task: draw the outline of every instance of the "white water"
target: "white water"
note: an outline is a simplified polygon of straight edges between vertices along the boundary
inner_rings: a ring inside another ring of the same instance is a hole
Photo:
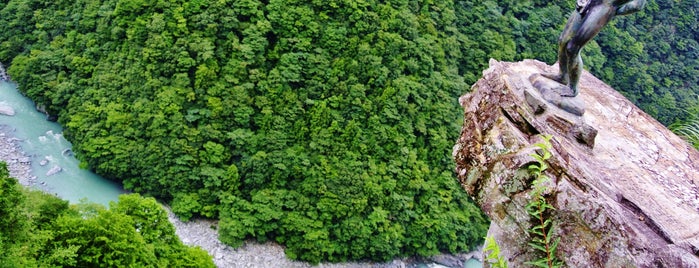
[[[34,103],[17,91],[16,85],[0,80],[0,105],[5,105],[14,108],[15,116],[8,116],[0,115],[0,125],[6,125],[13,129],[12,135],[22,140],[20,144],[23,150],[31,160],[32,175],[37,176],[35,185],[75,204],[85,197],[89,201],[106,205],[111,201],[116,201],[119,194],[124,193],[122,187],[116,183],[103,178],[87,170],[79,168],[79,161],[74,157],[69,149],[73,146],[63,138],[61,125],[46,120],[46,115],[36,111]],[[47,176],[47,172],[53,167],[59,167],[63,170],[53,175]],[[41,163],[44,159],[46,163],[43,167]]]

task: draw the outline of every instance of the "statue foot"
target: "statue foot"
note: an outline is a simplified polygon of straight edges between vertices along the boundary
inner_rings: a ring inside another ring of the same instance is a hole
[[[541,77],[542,76],[549,79],[557,82],[563,84],[567,84],[562,80],[564,80],[562,75],[561,74],[547,73],[541,73]]]
[[[541,98],[546,102],[551,104],[565,111],[578,116],[582,116],[585,112],[584,103],[581,98],[571,98],[577,96],[578,92],[565,85],[555,81],[549,77],[543,78],[541,74],[534,74],[529,77],[529,79],[532,84],[532,91],[538,91],[538,94],[524,93],[530,95],[529,99]],[[532,105],[537,107],[542,105]]]
[[[571,88],[568,86],[562,86],[558,88],[557,87],[557,91],[561,93],[559,94],[563,97],[575,97],[578,95],[578,91],[577,88]]]

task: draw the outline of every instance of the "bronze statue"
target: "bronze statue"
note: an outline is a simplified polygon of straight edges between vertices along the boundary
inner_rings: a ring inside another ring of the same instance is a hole
[[[595,37],[608,22],[616,16],[630,14],[640,10],[646,5],[646,0],[577,0],[577,8],[571,15],[564,29],[559,38],[559,42],[558,59],[560,72],[557,74],[544,74],[544,76],[565,85],[560,91],[561,96],[568,97],[575,97],[578,93],[578,84],[580,76],[582,72],[583,64],[580,54],[582,47]]]

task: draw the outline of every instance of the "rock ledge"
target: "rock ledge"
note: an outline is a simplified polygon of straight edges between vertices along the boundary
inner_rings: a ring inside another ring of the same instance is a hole
[[[561,238],[557,256],[570,267],[699,267],[699,152],[601,81],[586,72],[581,77],[579,101],[584,107],[583,116],[576,116],[542,100],[530,81],[532,75],[557,70],[541,62],[529,60],[517,63],[491,61],[490,66],[468,94],[459,99],[465,111],[463,131],[452,153],[457,164],[456,172],[463,187],[476,201],[492,220],[489,235],[495,237],[511,267],[519,267],[537,258],[527,243],[529,239],[527,232],[531,225],[524,207],[528,204],[531,179],[525,169],[532,161],[533,143],[539,142],[539,134],[554,135],[547,174],[552,180],[547,197],[556,209],[552,216],[555,236]]]

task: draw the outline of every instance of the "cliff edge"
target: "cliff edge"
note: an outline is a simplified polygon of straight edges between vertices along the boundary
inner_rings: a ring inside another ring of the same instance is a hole
[[[488,235],[494,237],[511,267],[520,267],[525,262],[537,259],[537,253],[528,244],[532,221],[524,208],[530,200],[531,180],[527,167],[535,161],[530,155],[535,150],[533,144],[540,141],[540,133],[553,135],[549,169],[545,172],[552,180],[547,186],[546,198],[555,208],[549,216],[553,221],[553,236],[561,238],[556,256],[570,267],[699,267],[699,152],[630,102],[613,89],[587,72],[581,78],[580,95],[559,106],[574,108],[564,110],[546,101],[533,84],[541,82],[537,75],[544,72],[553,73],[556,69],[541,62],[531,60],[515,63],[491,61],[490,66],[468,94],[459,99],[465,110],[463,129],[453,153],[457,166],[456,171],[461,184],[492,220]]]

